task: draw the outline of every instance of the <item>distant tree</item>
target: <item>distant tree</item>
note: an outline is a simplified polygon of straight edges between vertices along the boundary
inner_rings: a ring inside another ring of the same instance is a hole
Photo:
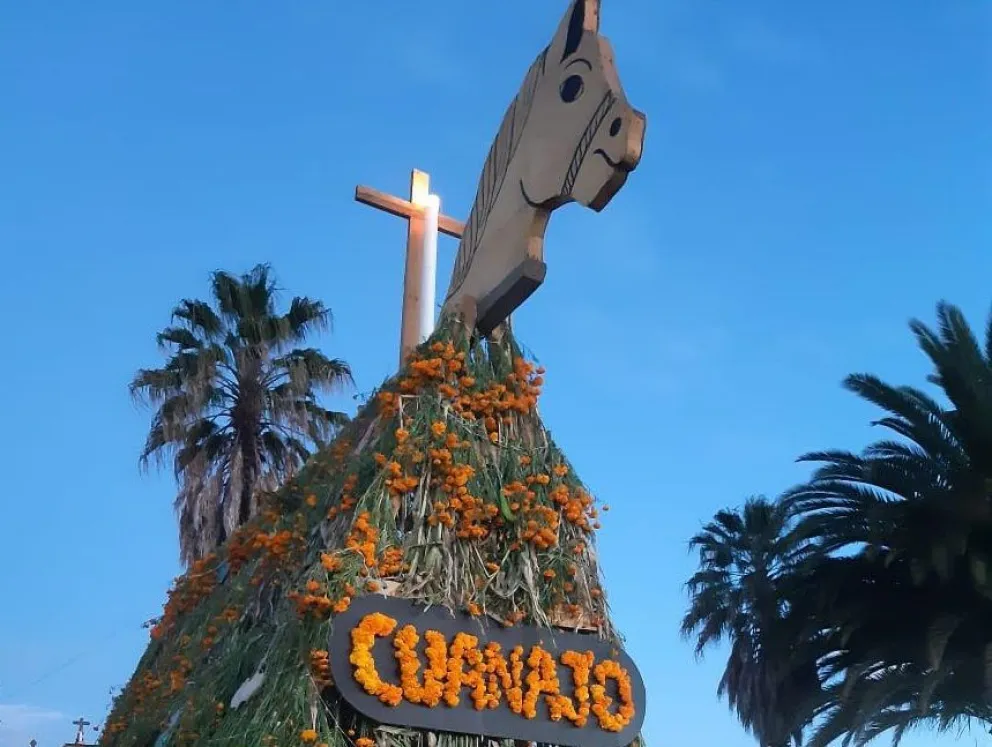
[[[800,742],[807,707],[816,700],[819,688],[814,662],[801,652],[802,645],[791,632],[786,617],[789,588],[807,553],[806,546],[791,529],[789,515],[784,505],[759,497],[748,499],[741,510],[721,510],[689,543],[699,554],[699,568],[686,585],[692,601],[682,623],[682,635],[695,637],[697,656],[712,645],[725,640],[731,648],[718,690],[736,712],[741,723],[765,747],[777,747]]]
[[[159,346],[169,358],[162,368],[138,370],[130,386],[132,396],[156,409],[141,457],[141,465],[171,463],[179,488],[175,503],[179,524],[181,559],[188,564],[219,546],[233,530],[256,515],[259,493],[273,489],[296,471],[313,450],[325,444],[348,419],[345,414],[323,408],[316,395],[354,385],[349,364],[302,345],[310,334],[330,326],[332,313],[319,301],[294,296],[285,314],[276,311],[277,289],[269,265],[260,265],[240,277],[218,271],[211,275],[212,304],[199,300],[182,300],[172,313],[172,323],[156,336]]]

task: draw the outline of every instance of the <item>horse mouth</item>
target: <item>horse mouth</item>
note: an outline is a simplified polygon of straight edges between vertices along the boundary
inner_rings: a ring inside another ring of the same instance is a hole
[[[619,161],[615,161],[601,148],[597,148],[592,154],[602,156],[602,159],[614,169],[626,172],[632,171],[636,165],[636,161],[632,163],[624,158]]]

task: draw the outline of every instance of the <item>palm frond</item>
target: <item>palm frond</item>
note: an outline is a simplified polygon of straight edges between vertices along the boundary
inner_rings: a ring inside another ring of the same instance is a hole
[[[254,515],[260,491],[269,490],[293,474],[315,449],[327,443],[348,420],[348,415],[325,408],[317,400],[319,394],[339,392],[355,384],[348,363],[311,347],[285,349],[330,322],[330,312],[321,302],[303,297],[293,298],[287,314],[276,313],[276,284],[269,265],[258,265],[240,277],[220,270],[210,275],[214,307],[204,301],[185,299],[173,310],[172,324],[159,333],[156,341],[169,358],[161,369],[140,369],[129,386],[133,399],[156,408],[140,462],[146,468],[153,460],[162,466],[170,462],[178,484],[177,511],[180,521],[181,553],[186,563],[198,557]]]

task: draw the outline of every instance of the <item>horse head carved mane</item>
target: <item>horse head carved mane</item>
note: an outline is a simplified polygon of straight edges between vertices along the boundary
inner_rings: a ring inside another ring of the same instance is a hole
[[[442,314],[456,313],[483,335],[488,335],[542,283],[547,269],[543,257],[544,236],[551,211],[573,201],[600,212],[617,193],[641,158],[646,118],[629,105],[616,72],[610,43],[598,33],[600,0],[573,0],[550,44],[537,57],[525,75],[522,86],[506,112],[483,167],[476,197],[462,236]]]

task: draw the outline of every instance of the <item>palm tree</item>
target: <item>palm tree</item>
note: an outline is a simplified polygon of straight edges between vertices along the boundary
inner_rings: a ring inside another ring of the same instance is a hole
[[[766,747],[774,747],[800,741],[805,704],[814,699],[819,686],[815,668],[808,659],[800,656],[796,640],[787,628],[785,600],[788,589],[806,554],[806,547],[791,530],[788,512],[784,506],[760,497],[748,499],[741,511],[722,510],[690,542],[690,548],[699,552],[699,568],[686,584],[692,601],[680,627],[684,636],[696,636],[696,655],[701,655],[707,647],[726,639],[731,649],[717,693],[726,697],[743,725]]]
[[[810,481],[790,491],[783,501],[798,518],[798,529],[817,549],[802,606],[807,635],[819,635],[821,647],[820,676],[826,686],[816,714],[822,720],[810,743],[817,747],[838,738],[859,745],[890,729],[897,742],[908,728],[931,724],[941,730],[976,719],[988,726],[992,721],[992,433],[992,315],[981,345],[959,309],[944,302],[937,307],[938,330],[914,320],[910,328],[934,367],[929,379],[948,402],[944,405],[917,388],[892,386],[869,374],[848,376],[844,386],[886,413],[875,423],[890,433],[858,454],[843,451],[809,453],[800,459],[821,464]]]
[[[156,337],[168,360],[162,368],[138,370],[130,386],[132,396],[156,408],[140,464],[171,462],[179,488],[175,503],[180,529],[180,555],[187,564],[213,550],[257,512],[259,492],[273,489],[296,470],[313,450],[327,442],[347,419],[345,414],[326,409],[317,402],[317,393],[332,391],[353,383],[349,366],[341,359],[331,359],[312,347],[300,347],[309,335],[331,325],[331,312],[320,302],[304,297],[293,298],[285,314],[276,311],[277,289],[269,265],[260,265],[240,277],[218,271],[211,275],[212,306],[205,301],[184,299],[173,311],[171,324]]]

